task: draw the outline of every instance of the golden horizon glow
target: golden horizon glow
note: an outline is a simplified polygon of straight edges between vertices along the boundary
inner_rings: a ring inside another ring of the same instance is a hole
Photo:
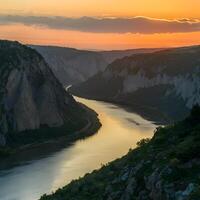
[[[155,47],[153,48],[168,47],[173,47],[195,45],[200,44],[199,37],[200,39],[200,32],[164,34],[133,34],[129,33],[125,34],[116,34],[108,33],[110,34],[98,33],[88,33],[76,31],[57,30],[53,29],[41,28],[32,26],[18,25],[7,25],[5,26],[1,26],[0,38],[3,39],[13,40],[17,40],[25,44],[51,45],[71,47],[83,49],[109,50],[114,49],[120,49],[143,48],[148,48]]]
[[[181,19],[185,18],[194,19],[200,19],[200,0],[194,0],[173,0],[164,1],[156,0],[108,0],[95,1],[91,0],[75,0],[71,1],[67,0],[50,0],[46,1],[36,0],[7,0],[0,3],[0,13],[3,14],[15,15],[34,16],[54,16],[77,17],[89,16],[94,17],[127,17],[144,16],[149,18],[166,19],[166,20],[173,19]],[[200,32],[177,33],[149,34],[136,34],[126,33],[122,34],[112,33],[88,33],[77,31],[44,28],[37,26],[27,26],[20,24],[15,24],[11,25],[0,25],[0,39],[18,40],[24,43],[33,44],[51,45],[66,46],[84,49],[124,49],[150,47],[172,47],[199,44]]]

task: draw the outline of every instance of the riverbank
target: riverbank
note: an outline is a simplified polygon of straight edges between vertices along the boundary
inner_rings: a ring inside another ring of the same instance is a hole
[[[191,112],[190,116],[184,120],[173,125],[157,128],[152,139],[145,139],[141,140],[137,143],[138,147],[134,150],[130,150],[128,154],[121,158],[115,161],[103,166],[100,170],[96,170],[91,173],[86,175],[78,180],[73,181],[68,185],[58,190],[53,194],[49,195],[45,195],[39,200],[63,200],[67,199],[86,200],[116,199],[125,200],[135,199],[142,200],[147,200],[151,199],[156,200],[164,199],[173,200],[179,199],[186,200],[198,200],[200,197],[200,187],[199,183],[200,169],[199,165],[200,161],[200,107],[196,106]]]
[[[40,148],[54,146],[58,146],[60,147],[69,145],[77,140],[84,139],[94,134],[98,131],[101,126],[101,122],[99,120],[98,115],[95,111],[80,103],[79,103],[84,110],[85,110],[87,118],[86,117],[86,122],[83,127],[78,127],[79,129],[75,127],[71,127],[71,129],[70,129],[64,125],[62,127],[58,127],[50,128],[44,127],[40,130],[30,131],[30,133],[23,133],[25,134],[31,134],[31,140],[35,140],[32,142],[22,141],[19,140],[23,137],[23,134],[20,138],[16,138],[12,143],[16,143],[14,145],[12,144],[9,146],[4,147],[6,148],[0,148],[0,159],[1,161],[6,159],[9,157],[21,152],[29,150],[36,148]],[[45,135],[39,135],[40,133],[44,134],[42,133],[45,132]],[[35,135],[37,135],[37,138],[35,139]],[[24,143],[22,142],[26,143],[28,144],[22,144]],[[49,131],[50,133],[47,132]]]
[[[99,101],[111,103],[119,106],[122,107],[129,112],[134,112],[143,117],[147,120],[152,121],[156,124],[159,125],[166,125],[174,122],[173,121],[173,120],[168,117],[167,115],[156,108],[148,106],[142,105],[137,104],[133,102],[129,103],[126,103],[122,100],[111,99],[106,97],[104,98],[99,97],[95,97],[88,95],[81,95],[73,91],[73,88],[69,88],[68,90],[71,94],[81,98],[87,98],[87,99]]]
[[[75,97],[76,101],[82,103],[98,113],[98,117],[103,126],[93,135],[82,140],[66,144],[63,140],[61,142],[44,144],[26,149],[17,153],[5,160],[5,162],[1,161],[0,180],[1,184],[0,193],[0,199],[10,200],[11,199],[20,200],[24,199],[29,200],[35,200],[40,198],[45,193],[49,194],[66,185],[72,181],[84,176],[85,174],[89,173],[105,164],[123,156],[128,152],[130,148],[135,148],[136,142],[144,138],[151,138],[154,130],[156,126],[151,121],[147,121],[137,114],[127,111],[120,107],[113,104],[79,98]]]

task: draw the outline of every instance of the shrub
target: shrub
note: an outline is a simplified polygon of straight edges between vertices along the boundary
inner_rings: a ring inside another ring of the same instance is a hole
[[[200,107],[197,103],[197,105],[194,105],[191,111],[191,112],[190,116],[186,119],[187,120],[185,121],[190,123],[188,124],[195,125],[199,124],[200,120]]]
[[[176,158],[172,158],[170,161],[170,165],[174,167],[177,167],[179,165],[180,161],[180,160]]]
[[[195,137],[191,136],[188,136],[185,140],[176,146],[176,152],[175,150],[176,156],[177,158],[181,160],[186,161],[190,159],[192,159],[199,156],[200,154],[200,144]]]
[[[189,197],[189,200],[199,200],[200,198],[200,186],[196,188],[197,189],[193,191]]]
[[[150,138],[146,138],[142,139],[136,143],[138,147],[141,147],[149,143],[150,142]]]

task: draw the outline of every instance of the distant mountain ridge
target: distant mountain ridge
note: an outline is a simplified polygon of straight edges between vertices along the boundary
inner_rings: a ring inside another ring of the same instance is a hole
[[[183,118],[195,104],[200,104],[200,46],[194,46],[190,47],[178,48],[151,53],[139,54],[119,59],[115,61],[107,67],[105,71],[94,76],[87,81],[81,84],[72,87],[70,90],[73,94],[89,98],[105,100],[126,104],[131,106],[134,108],[140,105],[155,109],[162,113],[165,118],[177,120]]]
[[[45,59],[53,71],[56,76],[64,86],[71,85],[83,82],[94,75],[99,72],[104,71],[108,64],[116,59],[120,58],[140,52],[149,52],[156,51],[156,49],[140,49],[112,51],[93,51],[81,50],[70,48],[51,46],[45,46],[29,45],[33,48],[39,52]]]
[[[160,48],[142,48],[138,49],[133,49],[121,50],[117,50],[103,51],[99,51],[99,52],[107,62],[107,63],[111,64],[114,61],[118,59],[120,59],[124,57],[129,56],[136,54],[145,53],[150,53],[154,52],[159,51],[162,49]]]

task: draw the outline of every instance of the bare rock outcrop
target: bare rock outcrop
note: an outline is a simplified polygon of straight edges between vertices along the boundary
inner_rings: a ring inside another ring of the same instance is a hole
[[[0,76],[1,80],[0,87],[0,145],[5,145],[8,138],[19,133],[24,131],[40,129],[41,126],[52,127],[60,127],[66,125],[71,131],[71,127],[83,128],[86,124],[87,114],[81,105],[77,103],[71,95],[67,93],[61,84],[56,78],[42,56],[34,50],[17,42],[0,41]]]

